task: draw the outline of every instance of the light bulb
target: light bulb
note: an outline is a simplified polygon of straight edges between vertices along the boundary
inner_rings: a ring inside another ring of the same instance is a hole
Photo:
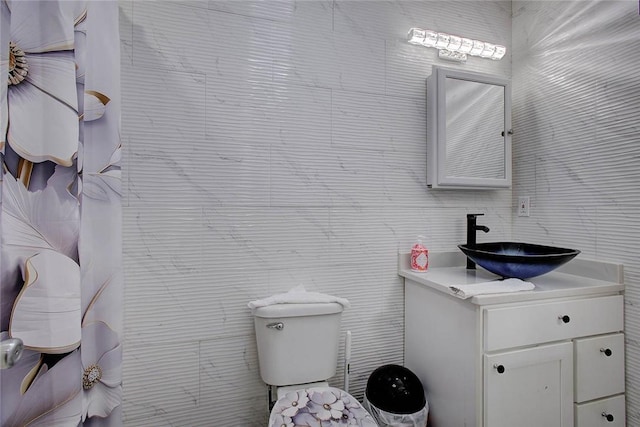
[[[447,47],[447,50],[454,51],[459,51],[460,48],[462,44],[462,38],[454,35],[450,35],[450,41]]]
[[[483,51],[480,54],[481,57],[486,58],[491,58],[495,51],[496,47],[496,46],[490,43],[485,43]]]
[[[427,30],[425,32],[425,36],[423,44],[426,47],[435,47],[437,42],[438,37],[438,33],[433,31]]]
[[[426,31],[418,28],[412,28],[409,30],[408,37],[408,41],[409,43],[422,45],[423,44],[426,33]]]
[[[461,43],[461,47],[460,45],[459,51],[463,53],[468,53],[472,50],[473,44],[473,40],[466,38],[462,38]]]
[[[495,50],[492,56],[491,57],[492,60],[499,60],[503,58],[506,53],[506,47],[499,45],[497,45]]]
[[[437,41],[435,47],[439,49],[446,49],[450,41],[450,35],[443,33],[438,33],[437,37]]]
[[[473,46],[469,54],[475,56],[479,56],[480,54],[484,49],[484,42],[476,40],[473,40]]]

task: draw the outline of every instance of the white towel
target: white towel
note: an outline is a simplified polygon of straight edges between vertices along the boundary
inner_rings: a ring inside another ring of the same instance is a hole
[[[502,293],[523,291],[535,289],[533,283],[524,281],[516,278],[508,278],[508,279],[479,283],[465,285],[453,286],[449,287],[453,295],[463,299],[469,298],[476,295]]]
[[[297,303],[326,303],[335,302],[340,304],[345,308],[349,308],[350,304],[347,299],[326,294],[314,292],[307,292],[303,286],[299,285],[285,293],[275,295],[262,299],[249,302],[248,305],[253,311],[257,308],[276,304]]]

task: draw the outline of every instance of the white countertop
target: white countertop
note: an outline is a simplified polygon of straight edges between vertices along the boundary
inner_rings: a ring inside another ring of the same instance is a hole
[[[624,291],[622,264],[584,259],[578,257],[553,272],[526,280],[535,285],[535,290],[506,293],[478,295],[470,297],[465,301],[480,305],[539,300],[545,299],[595,295],[609,293],[618,293]],[[409,253],[398,253],[398,274],[403,277],[416,283],[447,293],[453,298],[457,298],[450,289],[451,286],[467,285],[486,282],[500,279],[500,277],[477,266],[477,270],[467,270],[465,266],[466,256],[460,252],[430,253],[429,268],[427,272],[413,272],[409,266]]]

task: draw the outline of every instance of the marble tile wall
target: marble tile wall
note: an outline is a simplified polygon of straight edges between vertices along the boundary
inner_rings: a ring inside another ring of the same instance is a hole
[[[431,250],[453,250],[465,237],[465,213],[484,212],[482,222],[492,229],[486,239],[498,240],[511,237],[512,191],[428,191],[426,185],[425,79],[436,61],[436,52],[405,43],[408,28],[420,26],[504,44],[511,50],[511,2],[459,1],[124,1],[120,4],[122,63],[124,170],[125,339],[123,377],[125,426],[265,426],[267,413],[266,389],[259,376],[252,321],[246,302],[303,284],[307,289],[348,297],[354,306],[343,314],[343,329],[353,331],[352,393],[361,399],[369,373],[379,365],[403,361],[403,287],[396,273],[396,251],[409,249],[417,234],[423,234]],[[461,68],[511,77],[510,53],[501,62],[472,58]],[[330,382],[341,386],[342,369]]]
[[[611,260],[624,263],[626,284],[625,309],[627,388],[627,425],[640,426],[640,262],[637,254],[640,243],[640,190],[640,135],[638,125],[640,121],[640,18],[638,1],[513,1],[513,60],[514,196],[531,196],[531,217],[525,218],[513,217],[513,238],[580,249],[585,257]]]

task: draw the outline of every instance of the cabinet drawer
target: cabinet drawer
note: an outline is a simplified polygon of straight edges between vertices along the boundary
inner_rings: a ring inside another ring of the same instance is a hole
[[[619,395],[610,398],[574,405],[575,411],[575,427],[624,427],[626,422],[625,411],[625,399],[624,395]]]
[[[624,334],[618,334],[579,339],[574,341],[575,388],[574,393],[575,402],[582,402],[625,392],[624,347]]]
[[[623,296],[619,295],[612,296],[515,306],[489,308],[484,310],[484,343],[485,351],[492,351],[502,349],[599,334],[623,331]]]

